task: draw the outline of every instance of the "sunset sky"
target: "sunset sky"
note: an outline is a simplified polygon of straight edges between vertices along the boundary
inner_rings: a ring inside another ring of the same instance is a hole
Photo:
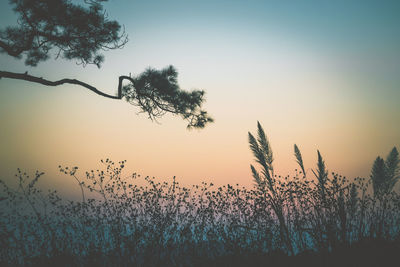
[[[57,172],[57,166],[79,166],[81,171],[100,168],[99,159],[127,160],[126,174],[133,172],[169,180],[175,175],[184,185],[211,181],[217,184],[236,183],[249,186],[253,183],[249,166],[254,161],[247,143],[247,131],[255,132],[257,121],[262,124],[271,143],[275,158],[274,165],[276,172],[282,175],[293,174],[296,167],[293,151],[294,142],[301,148],[307,170],[315,167],[317,156],[316,150],[320,149],[329,170],[352,178],[357,176],[368,177],[373,160],[379,155],[386,157],[393,146],[400,146],[400,1],[325,1],[214,1],[175,1],[145,1],[111,0],[104,5],[110,17],[124,24],[130,42],[122,49],[104,52],[105,60],[101,70],[94,66],[83,67],[62,59],[46,61],[35,68],[26,67],[23,63],[4,54],[0,54],[0,70],[23,72],[53,80],[64,78],[77,78],[111,94],[116,93],[118,75],[139,74],[150,66],[158,69],[173,64],[179,71],[178,81],[183,89],[205,89],[207,101],[204,107],[216,120],[204,129],[188,131],[184,120],[168,114],[157,123],[151,121],[134,107],[124,101],[107,99],[81,87],[68,85],[51,87],[8,79],[0,79],[0,178],[9,182],[18,167],[31,172],[41,170],[47,174],[43,182],[53,187],[76,188],[73,181]],[[0,1],[0,28],[15,23],[16,18],[7,1]]]

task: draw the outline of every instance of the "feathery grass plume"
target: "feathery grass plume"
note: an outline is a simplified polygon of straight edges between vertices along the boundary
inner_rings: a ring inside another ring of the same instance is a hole
[[[320,184],[320,185],[324,186],[327,180],[328,175],[328,171],[326,169],[325,163],[318,149],[317,151],[318,157],[317,170],[317,174],[313,169],[312,171],[318,180]]]
[[[318,158],[317,168],[317,172],[316,173],[313,169],[312,171],[317,179],[318,179],[319,184],[319,188],[321,192],[322,199],[324,202],[325,198],[325,186],[328,176],[328,172],[326,169],[325,163],[319,151],[320,150],[317,150]]]
[[[385,161],[379,155],[373,164],[370,177],[373,185],[374,195],[380,195],[388,193],[392,191],[396,183],[400,179],[399,166],[400,161],[399,154],[395,146],[388,155]]]
[[[387,177],[386,176],[387,182],[386,180],[387,186],[386,184],[387,187],[386,189],[389,193],[393,188],[398,180],[399,180],[400,176],[399,169],[400,171],[399,164],[400,160],[399,158],[399,154],[396,147],[393,147],[393,148],[386,158],[385,163],[386,173],[385,173]]]
[[[257,121],[258,137],[258,142],[264,154],[269,167],[271,170],[272,172],[273,170],[273,165],[272,167],[273,157],[273,153],[267,137],[266,136],[264,131],[259,121]]]
[[[297,145],[295,143],[294,146],[294,154],[296,158],[296,161],[300,167],[303,173],[303,177],[304,176],[306,175],[305,170],[303,163],[303,161],[301,153]]]
[[[264,185],[263,184],[263,182],[261,178],[259,173],[257,171],[253,165],[250,165],[253,177],[258,186]]]
[[[265,158],[263,153],[259,146],[255,137],[249,132],[248,133],[248,139],[251,151],[253,152],[253,154],[255,157],[256,162],[262,165],[264,162],[265,164]]]
[[[253,172],[253,176],[256,182],[258,180],[262,182],[259,186],[263,186],[266,181],[270,191],[274,191],[273,187],[274,183],[273,176],[273,169],[272,165],[273,159],[272,151],[264,131],[262,127],[258,121],[258,136],[257,140],[249,131],[248,135],[248,139],[251,151],[255,157],[256,162],[262,166],[261,172],[264,177],[261,180],[259,175],[254,176],[253,168],[255,170],[254,166],[251,166],[252,172]]]
[[[257,140],[249,131],[248,135],[250,147],[257,161],[262,167],[261,173],[262,177],[258,173],[253,165],[250,165],[253,174],[254,180],[258,183],[259,187],[263,193],[267,193],[267,201],[276,215],[279,222],[280,234],[280,239],[292,256],[294,253],[292,242],[289,231],[289,228],[285,220],[285,216],[282,203],[284,202],[279,191],[279,186],[275,188],[275,183],[272,164],[273,160],[273,153],[266,135],[260,123],[257,121]],[[267,188],[265,188],[265,184],[267,184]],[[270,191],[269,193],[266,189]]]
[[[370,177],[372,182],[374,195],[375,197],[384,193],[384,186],[386,178],[384,177],[386,176],[385,171],[385,163],[383,159],[379,156],[378,156],[374,162],[372,168]]]

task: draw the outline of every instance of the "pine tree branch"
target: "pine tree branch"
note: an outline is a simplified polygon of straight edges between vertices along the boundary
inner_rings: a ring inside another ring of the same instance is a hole
[[[120,99],[125,98],[127,102],[140,108],[142,112],[148,113],[150,119],[154,119],[168,113],[179,115],[189,122],[188,128],[203,128],[206,123],[213,122],[212,118],[208,116],[207,112],[200,109],[200,106],[203,100],[203,91],[193,97],[191,94],[178,88],[177,92],[173,92],[177,97],[171,98],[168,94],[168,86],[172,86],[170,80],[167,85],[161,85],[153,84],[154,88],[142,88],[136,78],[129,76],[119,76],[118,87],[118,91],[117,95],[110,95],[103,92],[91,85],[76,79],[65,78],[57,81],[53,81],[30,75],[27,72],[23,73],[17,73],[5,71],[0,71],[0,79],[5,78],[21,80],[40,84],[48,86],[57,86],[65,84],[72,84],[82,86],[103,97],[114,99]],[[149,86],[153,83],[159,81],[153,77],[149,77],[154,80],[148,81],[145,85]],[[123,80],[128,80],[131,85],[123,86]],[[185,99],[186,96],[192,99]],[[129,91],[126,91],[128,86]]]
[[[128,76],[120,76],[118,84],[118,95],[116,96],[107,94],[100,91],[96,88],[88,84],[83,82],[76,79],[72,79],[66,78],[59,80],[55,81],[51,81],[44,79],[40,77],[33,76],[26,73],[16,73],[5,71],[0,71],[0,78],[7,78],[27,81],[37,83],[48,86],[57,86],[65,84],[72,84],[81,86],[86,88],[101,96],[113,99],[122,99],[122,83],[125,78],[134,84],[134,80]]]

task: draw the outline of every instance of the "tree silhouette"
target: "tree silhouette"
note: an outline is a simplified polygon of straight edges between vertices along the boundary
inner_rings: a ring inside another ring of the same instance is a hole
[[[117,21],[108,19],[102,5],[106,0],[85,0],[83,5],[76,4],[69,0],[10,0],[13,9],[19,16],[17,26],[9,26],[0,30],[0,53],[5,53],[15,58],[20,59],[24,58],[25,65],[35,67],[41,62],[49,59],[51,54],[55,54],[55,58],[63,58],[69,60],[76,60],[80,65],[95,64],[99,69],[104,58],[100,51],[122,48],[129,40],[123,28]],[[179,115],[188,122],[188,128],[202,128],[213,119],[201,107],[205,99],[203,90],[195,90],[190,92],[180,89],[177,80],[177,72],[172,65],[160,71],[149,69],[137,77],[121,75],[118,80],[118,95],[109,95],[89,84],[75,79],[66,78],[53,81],[23,73],[17,73],[0,70],[0,78],[6,78],[23,80],[48,86],[56,86],[66,84],[72,84],[84,87],[104,97],[115,99],[124,99],[136,106],[143,112],[147,113],[150,119],[156,119],[167,113]],[[123,86],[123,80],[129,83]]]

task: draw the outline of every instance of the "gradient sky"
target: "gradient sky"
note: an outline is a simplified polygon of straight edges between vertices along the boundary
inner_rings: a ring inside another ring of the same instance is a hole
[[[217,184],[234,183],[251,186],[252,180],[249,165],[253,160],[247,144],[247,131],[255,132],[257,120],[261,122],[270,140],[275,158],[274,167],[282,175],[293,174],[296,164],[293,155],[293,143],[301,148],[307,170],[315,167],[317,155],[315,150],[320,149],[329,170],[351,177],[369,175],[371,165],[378,154],[385,157],[393,146],[400,147],[400,1],[328,1],[324,0],[316,1],[133,1],[111,0],[105,5],[110,17],[124,25],[130,40],[124,49],[105,52],[105,62],[100,70],[93,66],[82,67],[65,60],[50,60],[32,69],[5,55],[0,55],[0,69],[18,72],[26,72],[51,79],[77,78],[109,93],[116,92],[118,75],[138,74],[148,67],[161,68],[171,64],[179,70],[178,79],[182,88],[207,90],[205,109],[215,118],[215,122],[202,130],[188,131],[180,118],[167,115],[158,124],[150,121],[134,107],[125,102],[103,98],[83,88],[67,85],[53,88],[21,81],[0,79],[0,174],[2,179],[10,180],[18,167],[28,171],[41,170],[47,173],[44,182],[54,187],[75,188],[72,180],[57,173],[57,165],[80,166],[82,170],[98,168],[100,159],[109,157],[116,161],[127,159],[127,173],[134,171],[168,181],[174,175],[184,184],[212,181]],[[6,1],[0,3],[0,26],[12,23],[16,20]]]

